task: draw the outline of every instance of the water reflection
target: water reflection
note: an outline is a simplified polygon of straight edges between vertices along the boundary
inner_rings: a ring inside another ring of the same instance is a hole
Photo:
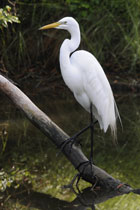
[[[36,192],[32,190],[27,192],[27,189],[23,187],[24,188],[20,187],[21,188],[17,190],[16,195],[16,199],[18,198],[21,204],[25,205],[26,207],[27,205],[31,208],[32,207],[42,210],[60,210],[58,209],[65,210],[86,210],[90,208],[93,210],[95,209],[95,204],[101,203],[109,199],[110,198],[121,195],[122,194],[117,192],[119,191],[111,191],[95,189],[94,188],[94,191],[92,187],[85,188],[81,193],[82,194],[77,194],[77,196],[72,202],[68,202],[63,200],[61,200],[45,193]],[[30,207],[29,205],[30,203]]]

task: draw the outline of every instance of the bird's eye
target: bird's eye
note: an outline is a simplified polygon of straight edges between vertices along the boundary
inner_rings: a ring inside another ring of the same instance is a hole
[[[64,21],[64,24],[67,24],[67,21]]]

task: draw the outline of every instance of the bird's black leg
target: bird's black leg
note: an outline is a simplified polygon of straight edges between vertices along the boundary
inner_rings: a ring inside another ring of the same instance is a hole
[[[93,166],[92,168],[93,160],[93,151],[94,137],[94,124],[98,121],[94,122],[93,120],[92,105],[91,103],[90,110],[90,123],[89,127],[91,131],[91,138],[90,136],[91,140],[91,147],[89,161],[88,161],[81,163],[80,164],[77,168],[78,169],[83,165],[85,165],[81,173],[81,174],[84,173],[85,170],[88,165],[90,164],[91,168],[91,173],[93,177]]]
[[[75,142],[76,144],[77,137],[78,137],[83,133],[90,128],[91,132],[91,149],[89,162],[90,162],[92,166],[93,162],[93,138],[94,128],[94,124],[98,122],[96,120],[94,123],[93,119],[92,106],[92,105],[91,103],[90,110],[90,124],[81,130],[73,136],[61,143],[60,147],[59,145],[60,149],[60,152],[58,154],[63,150],[66,145],[70,143],[71,145],[71,149],[72,147],[72,146]]]
[[[91,166],[93,163],[93,151],[94,137],[94,126],[93,117],[92,108],[92,104],[90,107],[90,123],[91,137],[91,146],[90,157],[89,161],[90,159]]]
[[[67,143],[71,142],[71,146],[72,146],[74,142],[75,142],[77,137],[79,136],[85,131],[90,128],[91,132],[91,148],[89,161],[84,162],[80,163],[76,169],[79,170],[79,169],[83,164],[84,166],[82,170],[83,171],[79,173],[75,176],[70,185],[66,186],[68,187],[72,187],[74,182],[77,177],[78,177],[76,184],[76,187],[79,193],[80,193],[80,191],[78,185],[80,179],[85,170],[89,165],[89,163],[91,167],[91,171],[92,177],[94,177],[93,168],[92,166],[93,162],[93,152],[94,136],[94,124],[98,122],[96,121],[94,122],[92,110],[92,105],[91,103],[90,110],[90,124],[86,127],[80,131],[72,137],[66,140],[66,141],[62,143],[61,148],[61,152],[64,148]],[[93,209],[95,209],[94,204],[92,208]]]
[[[76,141],[77,137],[79,136],[91,127],[91,125],[89,125],[87,126],[81,130],[73,136],[61,143],[63,144],[60,145],[61,151],[62,151],[67,144],[70,143],[71,143],[71,148],[72,146]]]

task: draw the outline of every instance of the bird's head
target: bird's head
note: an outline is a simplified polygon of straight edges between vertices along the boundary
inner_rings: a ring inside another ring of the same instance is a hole
[[[61,29],[67,30],[67,31],[71,32],[73,29],[74,31],[77,26],[79,29],[79,25],[75,19],[71,17],[65,17],[63,18],[58,21],[51,24],[46,25],[40,28],[39,30],[44,30],[52,28]]]

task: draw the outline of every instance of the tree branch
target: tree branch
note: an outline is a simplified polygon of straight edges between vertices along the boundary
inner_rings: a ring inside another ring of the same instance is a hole
[[[0,90],[8,96],[19,109],[23,111],[27,118],[37,127],[58,147],[67,139],[70,137],[61,129],[44,113],[18,88],[11,82],[7,79],[1,75],[0,76]],[[89,165],[84,171],[83,169],[83,165],[77,169],[81,174],[82,172],[82,178],[86,181],[91,182],[89,183],[95,184],[95,180],[101,187],[112,190],[111,189],[115,190],[119,189],[119,192],[123,193],[127,193],[134,190],[129,186],[124,184],[123,184],[118,180],[115,179],[105,171],[94,165],[92,165],[94,174],[94,178],[91,174],[91,168]],[[81,148],[74,145],[72,147],[68,144],[67,143],[62,152],[72,164],[76,169],[81,163],[88,161],[87,157],[82,152]],[[70,151],[71,148],[71,153]]]

